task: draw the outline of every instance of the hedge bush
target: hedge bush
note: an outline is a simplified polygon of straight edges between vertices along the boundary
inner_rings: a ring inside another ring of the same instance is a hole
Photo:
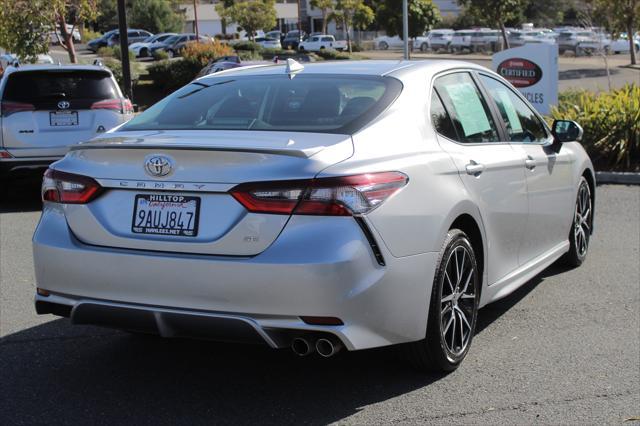
[[[160,49],[153,52],[153,59],[157,61],[169,59],[169,56],[167,52],[161,49]]]
[[[322,49],[321,51],[315,52],[318,56],[326,60],[347,60],[351,59],[351,56],[347,53],[341,52],[331,49]]]
[[[189,43],[182,49],[181,54],[184,59],[201,63],[203,67],[212,60],[224,56],[234,55],[234,51],[231,47],[216,40],[210,43],[199,43],[197,42]]]
[[[122,59],[120,46],[115,46],[111,49],[113,50],[113,56],[117,59],[121,61]],[[130,62],[135,61],[135,53],[128,49],[127,50]]]
[[[260,44],[250,41],[238,41],[240,42],[233,43],[232,46],[234,50],[239,51],[243,51],[262,52],[263,48]]]
[[[111,58],[115,57],[114,49],[111,47],[100,47],[96,53],[99,57],[106,58]]]
[[[123,91],[123,82],[122,65],[120,61],[114,58],[104,58],[103,65],[111,70],[117,82]],[[132,64],[130,68],[132,81],[136,82],[139,78],[140,73],[138,67]]]
[[[633,171],[640,171],[640,85],[630,84],[620,89],[596,94],[588,91],[573,91],[560,94],[558,107],[553,108],[551,112],[551,119],[567,119],[576,121],[583,127],[584,133],[582,143],[589,154],[596,168],[600,170]]]

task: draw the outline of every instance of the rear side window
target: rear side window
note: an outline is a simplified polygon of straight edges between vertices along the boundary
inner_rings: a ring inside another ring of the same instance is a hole
[[[469,73],[460,72],[443,76],[436,79],[434,87],[442,102],[453,124],[457,136],[454,140],[465,143],[495,142],[499,140],[497,128],[486,102]]]
[[[431,115],[431,120],[436,131],[440,134],[450,139],[454,140],[458,139],[453,123],[442,102],[435,90],[432,93],[430,113]]]
[[[58,100],[62,98],[69,100],[82,99],[101,100],[119,98],[118,93],[109,73],[97,71],[62,71],[53,70],[49,71],[25,71],[12,73],[8,78],[3,97],[4,100],[33,103],[39,101],[45,101],[54,99]]]
[[[386,108],[400,93],[402,85],[397,79],[386,77],[339,75],[298,75],[292,80],[285,74],[264,76],[221,76],[195,81],[166,98],[133,119],[120,130],[252,130],[313,132],[349,134],[362,127]]]

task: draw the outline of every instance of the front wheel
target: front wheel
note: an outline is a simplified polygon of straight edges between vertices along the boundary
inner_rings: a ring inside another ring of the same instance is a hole
[[[169,58],[173,58],[175,55],[174,51],[172,50],[167,50],[167,55]]]
[[[426,339],[408,344],[404,348],[409,361],[420,370],[450,372],[456,369],[468,353],[475,331],[479,301],[481,279],[474,251],[469,239],[463,231],[453,228],[448,233],[439,256],[431,294],[426,335]]]
[[[389,47],[388,43],[387,43],[383,41],[378,44],[380,50],[387,50]]]
[[[422,52],[426,52],[429,48],[428,44],[426,43],[422,43],[420,47],[420,49]]]
[[[563,259],[568,266],[576,267],[580,266],[586,258],[588,250],[593,222],[593,206],[590,186],[584,176],[580,180],[574,212],[574,218],[569,235],[570,249]]]

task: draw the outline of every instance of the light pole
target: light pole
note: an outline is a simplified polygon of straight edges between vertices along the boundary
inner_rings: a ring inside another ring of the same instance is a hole
[[[126,15],[125,0],[118,0],[118,10],[119,34],[121,54],[121,60],[124,90],[126,96],[133,101],[133,96],[132,87],[129,58],[127,26],[126,19]]]
[[[404,59],[407,60],[409,59],[409,51],[408,28],[408,0],[403,0],[402,8],[403,16],[403,43]]]

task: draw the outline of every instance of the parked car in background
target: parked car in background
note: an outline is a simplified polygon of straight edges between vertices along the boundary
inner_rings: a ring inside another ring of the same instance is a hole
[[[236,68],[260,65],[269,65],[275,63],[272,61],[243,61],[237,56],[225,56],[209,62],[198,74],[196,78],[202,77],[208,75],[231,69]]]
[[[472,50],[471,38],[475,32],[474,30],[467,29],[465,30],[459,30],[455,31],[449,44],[449,51],[453,53],[461,52],[465,50],[470,51]]]
[[[348,49],[347,40],[336,40],[334,36],[330,35],[322,34],[308,37],[307,39],[299,43],[299,51],[306,51],[315,52],[327,49],[331,49],[341,51]]]
[[[44,167],[64,156],[72,145],[85,141],[126,121],[132,117],[133,110],[131,102],[123,96],[111,71],[103,67],[91,65],[22,65],[7,68],[0,82],[0,172],[10,172],[18,169]]]
[[[595,32],[588,30],[562,30],[559,34],[557,38],[557,42],[560,55],[566,51],[571,51],[577,53],[578,45],[582,42],[588,42],[593,40],[595,36]]]
[[[78,28],[70,24],[66,24],[67,32],[72,32],[72,38],[74,43],[80,43],[82,40],[82,38]],[[58,44],[60,40],[64,41],[61,33],[59,25],[57,25],[56,30],[49,33],[50,43],[54,44]]]
[[[477,51],[496,51],[501,50],[503,39],[501,31],[487,28],[481,28],[476,30],[473,34],[470,39],[472,50]]]
[[[297,30],[293,30],[288,32],[284,38],[281,43],[283,48],[289,50],[297,50],[300,42],[304,39],[306,35],[304,31],[301,32]]]
[[[264,48],[271,49],[280,49],[283,47],[279,38],[261,37],[255,37],[255,42]]]
[[[414,41],[414,48],[418,48],[422,51],[432,50],[435,51],[442,49],[448,50],[450,44],[455,33],[455,31],[451,29],[436,29],[438,30],[433,30],[427,33],[423,36],[416,37]]]
[[[175,56],[179,56],[182,49],[187,43],[195,41],[199,38],[193,33],[189,34],[181,34],[173,36],[168,37],[164,42],[157,43],[153,46],[149,46],[149,54],[152,56],[156,51],[160,50],[164,50],[168,55],[171,58]],[[204,36],[200,36],[199,40],[203,42],[208,42],[212,40],[208,37]]]
[[[144,30],[134,29],[128,29],[127,32],[127,41],[129,45],[137,42],[141,42],[154,35],[149,32]],[[109,47],[118,46],[120,45],[120,39],[119,32],[114,34],[107,40],[107,44]]]
[[[388,37],[390,36],[381,36],[374,38],[374,45],[376,49],[382,50],[386,50],[390,48],[394,49],[403,48],[403,40],[398,36]]]
[[[280,31],[278,30],[274,30],[266,33],[265,32],[265,37],[267,38],[276,39],[280,41],[281,43],[284,38],[285,35]]]
[[[16,64],[20,64],[19,58],[11,53],[5,53],[0,56],[0,76],[2,75],[5,69]],[[55,63],[53,59],[50,55],[46,54],[38,54],[35,63],[38,64],[53,64]]]
[[[91,52],[96,52],[102,47],[107,47],[109,39],[115,34],[116,34],[120,31],[117,29],[113,29],[103,34],[102,36],[95,39],[91,40],[87,43],[87,47]]]
[[[542,31],[536,30],[513,30],[509,32],[508,38],[510,47],[518,47],[523,46],[527,44],[535,44],[544,43],[551,44],[555,43],[555,39],[547,36]]]
[[[575,122],[558,120],[550,127],[520,92],[497,74],[480,65],[459,61],[401,61],[393,60],[278,65],[230,70],[201,78],[168,96],[114,131],[77,146],[45,172],[42,188],[43,210],[33,237],[36,313],[72,317],[58,326],[93,324],[174,338],[187,337],[262,344],[274,348],[289,348],[298,355],[334,356],[341,349],[353,351],[393,345],[419,370],[449,372],[459,367],[469,352],[478,324],[478,309],[513,293],[562,257],[565,264],[575,268],[587,258],[593,226],[595,171],[580,141],[583,132]],[[523,355],[514,343],[503,355],[521,364]],[[420,384],[434,375],[416,378]]]
[[[593,33],[593,36],[588,40],[584,40],[579,42],[576,47],[576,55],[590,54],[597,53],[602,53],[609,54],[612,41],[609,35],[605,33]]]
[[[177,35],[176,33],[161,33],[149,37],[141,42],[135,42],[129,45],[129,49],[134,53],[136,57],[146,57],[150,56],[150,48],[154,46],[158,45],[162,43],[170,37]]]
[[[612,41],[610,45],[610,51],[615,54],[624,53],[630,53],[630,43],[625,33],[617,39]],[[636,52],[640,52],[640,37],[636,37],[634,40],[634,44]]]

